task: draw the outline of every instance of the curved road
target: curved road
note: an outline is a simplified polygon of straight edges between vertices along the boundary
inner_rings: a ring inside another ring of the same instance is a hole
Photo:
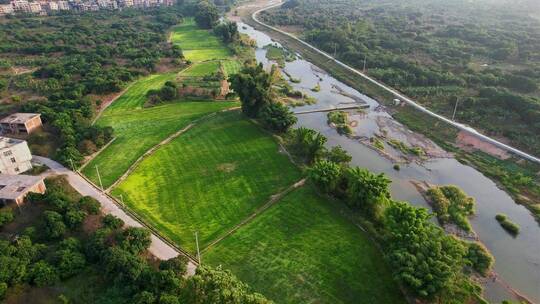
[[[132,217],[118,206],[110,197],[105,194],[92,184],[77,173],[66,168],[56,161],[43,157],[37,156],[33,156],[33,160],[51,168],[42,174],[43,177],[58,175],[64,175],[71,186],[83,196],[91,196],[100,202],[102,207],[103,214],[111,214],[123,220],[127,226],[134,227],[144,227],[141,223]],[[158,258],[164,260],[175,257],[180,254],[174,247],[168,244],[152,232],[151,237],[152,242],[148,250]],[[190,260],[188,264],[188,276],[195,273],[196,264],[188,257]]]
[[[254,21],[260,25],[287,36],[299,42],[353,73],[358,75],[379,87],[390,93],[397,98],[404,101],[418,110],[472,135],[482,140],[492,144],[500,148],[533,162],[540,164],[540,159],[532,155],[482,134],[473,128],[463,124],[458,123],[431,111],[392,88],[380,82],[336,59],[323,51],[302,40],[291,34],[269,25],[259,20],[256,16],[261,12],[273,8],[281,6],[283,2],[270,5],[254,12],[251,16]]]

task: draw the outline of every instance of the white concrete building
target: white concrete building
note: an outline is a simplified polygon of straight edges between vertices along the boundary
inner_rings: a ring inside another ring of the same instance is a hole
[[[69,10],[70,8],[69,3],[66,1],[58,1],[57,3],[59,11],[60,10]]]
[[[5,137],[0,137],[0,174],[8,174],[15,175],[26,171],[32,168],[31,160],[32,156],[26,141],[18,139],[9,138]]]

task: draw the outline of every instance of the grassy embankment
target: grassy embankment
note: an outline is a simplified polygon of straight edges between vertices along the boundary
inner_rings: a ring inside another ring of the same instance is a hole
[[[265,32],[287,47],[300,53],[302,57],[328,72],[334,77],[363,93],[377,100],[386,106],[394,118],[408,127],[413,131],[421,133],[425,135],[447,150],[455,153],[458,160],[475,168],[493,180],[513,197],[516,203],[524,204],[540,222],[540,182],[537,173],[540,169],[538,165],[524,160],[512,158],[507,160],[501,160],[482,152],[476,152],[472,153],[461,150],[456,145],[458,130],[426,114],[409,107],[395,107],[392,101],[394,97],[389,93],[374,85],[358,75],[354,74],[318,53],[289,37],[256,24],[251,18],[251,13],[246,13],[242,20],[257,29]]]

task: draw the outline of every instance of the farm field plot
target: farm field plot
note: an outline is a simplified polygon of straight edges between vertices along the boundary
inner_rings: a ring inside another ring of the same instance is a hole
[[[286,155],[279,153],[277,143],[257,126],[243,117],[239,110],[220,114],[200,122],[194,127],[158,150],[151,156],[142,161],[132,173],[113,190],[113,195],[123,195],[126,204],[166,236],[188,251],[195,252],[194,232],[198,230],[200,243],[202,247],[227,231],[269,200],[271,195],[278,193],[300,179],[301,175],[299,171],[289,160]]]
[[[241,62],[237,60],[227,60],[221,62],[225,71],[227,74],[228,75],[236,74],[237,73],[241,70],[243,66]]]
[[[317,195],[309,184],[287,195],[269,209],[203,254],[202,262],[216,266],[221,265],[232,272],[256,290],[277,303],[406,303],[398,287],[394,282],[387,266],[382,259],[382,255],[364,233],[340,215],[336,207]]]
[[[184,101],[171,103],[147,108],[142,107],[146,100],[146,91],[159,88],[167,81],[175,78],[175,73],[159,75],[153,75],[142,79],[134,83],[125,93],[106,109],[96,123],[105,126],[112,126],[115,131],[115,141],[104,150],[85,167],[81,172],[98,185],[98,180],[95,166],[98,165],[103,185],[106,188],[115,182],[129,167],[138,157],[173,133],[188,125],[191,121],[213,112],[238,105],[237,103],[229,102],[196,102]]]
[[[187,69],[180,74],[180,76],[189,77],[198,77],[203,76],[210,75],[217,72],[220,66],[220,62],[218,61],[206,61],[208,62],[204,62],[198,63]]]
[[[171,42],[180,46],[186,59],[196,62],[201,61],[217,59],[227,59],[232,55],[231,51],[209,30],[198,28],[193,19],[191,18],[185,18],[183,23],[174,27],[171,36]]]

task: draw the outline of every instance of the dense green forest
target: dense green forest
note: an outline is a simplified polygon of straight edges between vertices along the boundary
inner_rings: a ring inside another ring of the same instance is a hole
[[[365,59],[368,74],[402,91],[437,112],[451,117],[457,100],[459,104],[456,115],[456,120],[478,128],[493,136],[507,138],[515,145],[536,155],[540,155],[540,96],[538,88],[540,80],[540,21],[528,1],[522,1],[518,3],[500,0],[470,2],[465,0],[449,1],[423,0],[406,1],[342,0],[332,1],[310,0],[292,0],[285,3],[281,8],[262,13],[261,17],[268,23],[283,26],[298,33],[307,41],[359,69],[363,69]]]
[[[72,14],[50,17],[9,18],[0,20],[0,109],[4,114],[18,110],[41,113],[46,125],[46,132],[35,135],[28,140],[40,148],[36,153],[52,156],[66,164],[72,161],[79,162],[83,155],[93,153],[113,137],[113,129],[90,126],[96,110],[104,100],[110,99],[110,94],[119,92],[130,82],[141,75],[174,69],[182,65],[182,52],[180,48],[167,42],[167,34],[170,27],[181,22],[183,13],[191,13],[193,4],[164,9],[138,10],[126,10],[119,12],[104,11],[81,14]],[[51,148],[51,142],[57,142]]]

